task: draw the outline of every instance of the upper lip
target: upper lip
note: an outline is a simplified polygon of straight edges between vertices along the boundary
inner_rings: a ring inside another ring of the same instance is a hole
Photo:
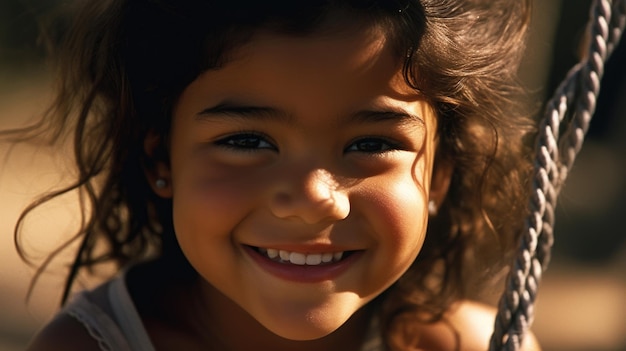
[[[316,254],[331,253],[349,251],[356,251],[360,249],[351,248],[341,245],[319,244],[261,244],[259,245],[246,245],[254,248],[273,249],[306,254]]]

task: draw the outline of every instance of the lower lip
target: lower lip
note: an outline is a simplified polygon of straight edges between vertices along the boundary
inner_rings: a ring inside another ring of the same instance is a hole
[[[364,251],[358,251],[354,252],[347,257],[337,262],[327,264],[315,265],[298,265],[286,263],[282,263],[272,260],[261,254],[251,247],[243,246],[246,253],[264,270],[276,277],[284,280],[301,283],[317,283],[336,279],[359,259]]]

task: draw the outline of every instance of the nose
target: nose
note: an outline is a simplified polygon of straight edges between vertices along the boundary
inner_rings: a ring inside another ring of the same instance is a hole
[[[278,180],[279,184],[272,195],[270,202],[271,211],[276,217],[284,219],[298,219],[308,224],[314,224],[341,220],[346,218],[350,211],[350,203],[347,193],[339,188],[339,184],[329,172],[323,169],[315,169],[293,174],[285,174]]]

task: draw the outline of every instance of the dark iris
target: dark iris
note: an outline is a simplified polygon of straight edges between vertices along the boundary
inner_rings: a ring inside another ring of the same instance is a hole
[[[231,138],[227,143],[230,145],[237,147],[244,148],[257,148],[259,147],[261,142],[261,138],[257,136],[249,135],[243,135],[245,136],[240,136]]]
[[[216,144],[236,149],[248,149],[252,150],[257,149],[271,149],[275,148],[262,136],[253,134],[239,134],[227,137],[216,142]]]
[[[378,152],[383,151],[389,149],[389,145],[385,142],[380,140],[370,139],[358,141],[354,144],[356,150],[363,152]]]

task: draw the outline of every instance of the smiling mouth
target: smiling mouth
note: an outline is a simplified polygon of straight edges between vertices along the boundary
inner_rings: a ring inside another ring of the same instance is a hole
[[[352,251],[346,251],[322,253],[309,253],[307,254],[299,252],[294,252],[269,248],[252,247],[255,251],[273,261],[286,264],[291,264],[303,266],[305,265],[310,266],[316,266],[335,263],[345,259],[353,253]]]

